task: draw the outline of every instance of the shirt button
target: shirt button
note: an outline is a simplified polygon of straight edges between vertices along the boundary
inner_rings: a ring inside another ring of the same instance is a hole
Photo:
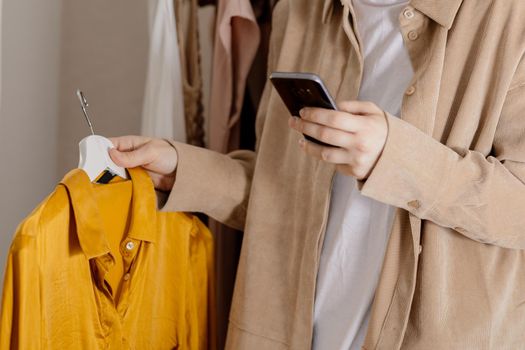
[[[419,209],[420,207],[420,202],[418,200],[414,200],[409,202],[408,201],[407,205],[412,208],[415,209]]]
[[[124,280],[127,281],[131,278],[131,277],[130,273],[126,273],[123,277]]]
[[[133,250],[135,245],[134,243],[130,241],[131,242],[127,242],[125,247],[127,247],[125,248],[129,251]]]
[[[410,19],[414,17],[414,12],[410,9],[405,9],[403,13],[404,17],[408,19]]]
[[[423,248],[422,245],[419,245],[419,254],[421,254]]]
[[[413,95],[414,94],[416,89],[415,88],[414,86],[410,86],[406,91],[405,94],[409,96]]]
[[[419,35],[417,32],[418,31],[410,31],[408,34],[408,36],[409,40],[414,41],[418,39]]]

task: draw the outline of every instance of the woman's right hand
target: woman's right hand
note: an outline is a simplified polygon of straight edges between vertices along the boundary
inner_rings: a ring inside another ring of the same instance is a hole
[[[117,137],[109,138],[115,147],[109,151],[110,156],[115,163],[119,166],[127,168],[131,168],[141,166],[148,172],[153,182],[156,189],[163,191],[170,191],[175,181],[177,162],[178,164],[178,156],[174,147],[165,140],[140,136],[123,136]]]

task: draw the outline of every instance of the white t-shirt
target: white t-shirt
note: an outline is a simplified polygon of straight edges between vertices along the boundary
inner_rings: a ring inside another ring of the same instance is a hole
[[[337,173],[334,180],[327,229],[322,250],[317,282],[314,316],[313,350],[352,350],[361,348],[367,329],[371,306],[377,285],[392,224],[394,208],[361,195],[356,187],[356,182],[354,178]],[[400,32],[398,17],[409,1],[404,0],[353,0],[358,30],[363,45],[364,73],[358,99],[373,102],[383,109],[394,115],[399,115],[403,95],[414,73]]]

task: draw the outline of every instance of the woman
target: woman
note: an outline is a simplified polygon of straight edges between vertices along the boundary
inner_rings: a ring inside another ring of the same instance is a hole
[[[227,349],[518,349],[525,329],[525,183],[525,118],[521,115],[525,107],[525,65],[521,62],[525,48],[524,2],[517,0],[413,0],[409,2],[396,0],[281,0],[275,8],[268,71],[297,71],[318,73],[339,102],[339,112],[306,108],[299,119],[290,117],[277,94],[268,83],[257,116],[257,151],[238,151],[225,155],[175,142],[130,136],[113,139],[116,149],[110,153],[117,164],[127,167],[142,166],[148,169],[157,188],[171,192],[163,210],[203,212],[245,233],[230,319]],[[303,133],[340,147],[326,148],[303,140]]]

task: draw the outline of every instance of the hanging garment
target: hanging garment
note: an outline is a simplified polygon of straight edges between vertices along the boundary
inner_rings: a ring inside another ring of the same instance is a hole
[[[269,46],[273,8],[276,4],[278,0],[250,0],[259,29],[260,33],[260,43],[246,80],[245,96],[243,101],[239,124],[239,145],[236,149],[247,149],[254,150],[255,146],[255,119],[264,88],[269,76],[267,59],[268,59]],[[234,146],[232,142],[229,142],[230,147]],[[231,147],[229,151],[235,150]]]
[[[198,146],[204,146],[204,139],[203,94],[203,84],[200,59],[199,32],[198,31],[198,5],[197,0],[173,0],[175,5],[175,14],[177,26],[177,33],[180,50],[180,56],[182,67],[184,102],[186,125],[187,139],[187,143]]]
[[[0,331],[0,349],[174,349],[207,349],[210,329],[209,320],[213,320],[212,239],[209,231],[196,217],[183,213],[156,211],[156,197],[151,180],[143,169],[128,169],[132,181],[121,181],[103,185],[92,184],[83,170],[76,169],[67,174],[55,190],[19,227],[9,253],[3,292]]]
[[[216,16],[216,5],[209,5],[207,6],[200,6],[198,9],[198,24],[200,57],[200,65],[202,76],[203,85],[202,92],[203,118],[203,122],[202,127],[204,131],[208,129],[208,124],[210,113],[210,99],[211,87],[212,67],[213,57],[214,39]],[[208,137],[209,133],[204,132],[204,145],[209,145]]]
[[[142,120],[142,134],[148,136],[162,137],[176,140],[182,142],[186,142],[186,124],[185,119],[180,52],[177,37],[177,28],[174,13],[174,6],[172,0],[150,0],[151,20],[149,61]]]
[[[228,0],[220,0],[218,3],[213,68],[211,100],[211,111],[209,123],[209,149],[225,153],[230,149],[230,142],[237,150],[239,142],[239,123],[247,76],[259,45],[260,37],[259,30],[251,4],[249,0],[234,1]]]

